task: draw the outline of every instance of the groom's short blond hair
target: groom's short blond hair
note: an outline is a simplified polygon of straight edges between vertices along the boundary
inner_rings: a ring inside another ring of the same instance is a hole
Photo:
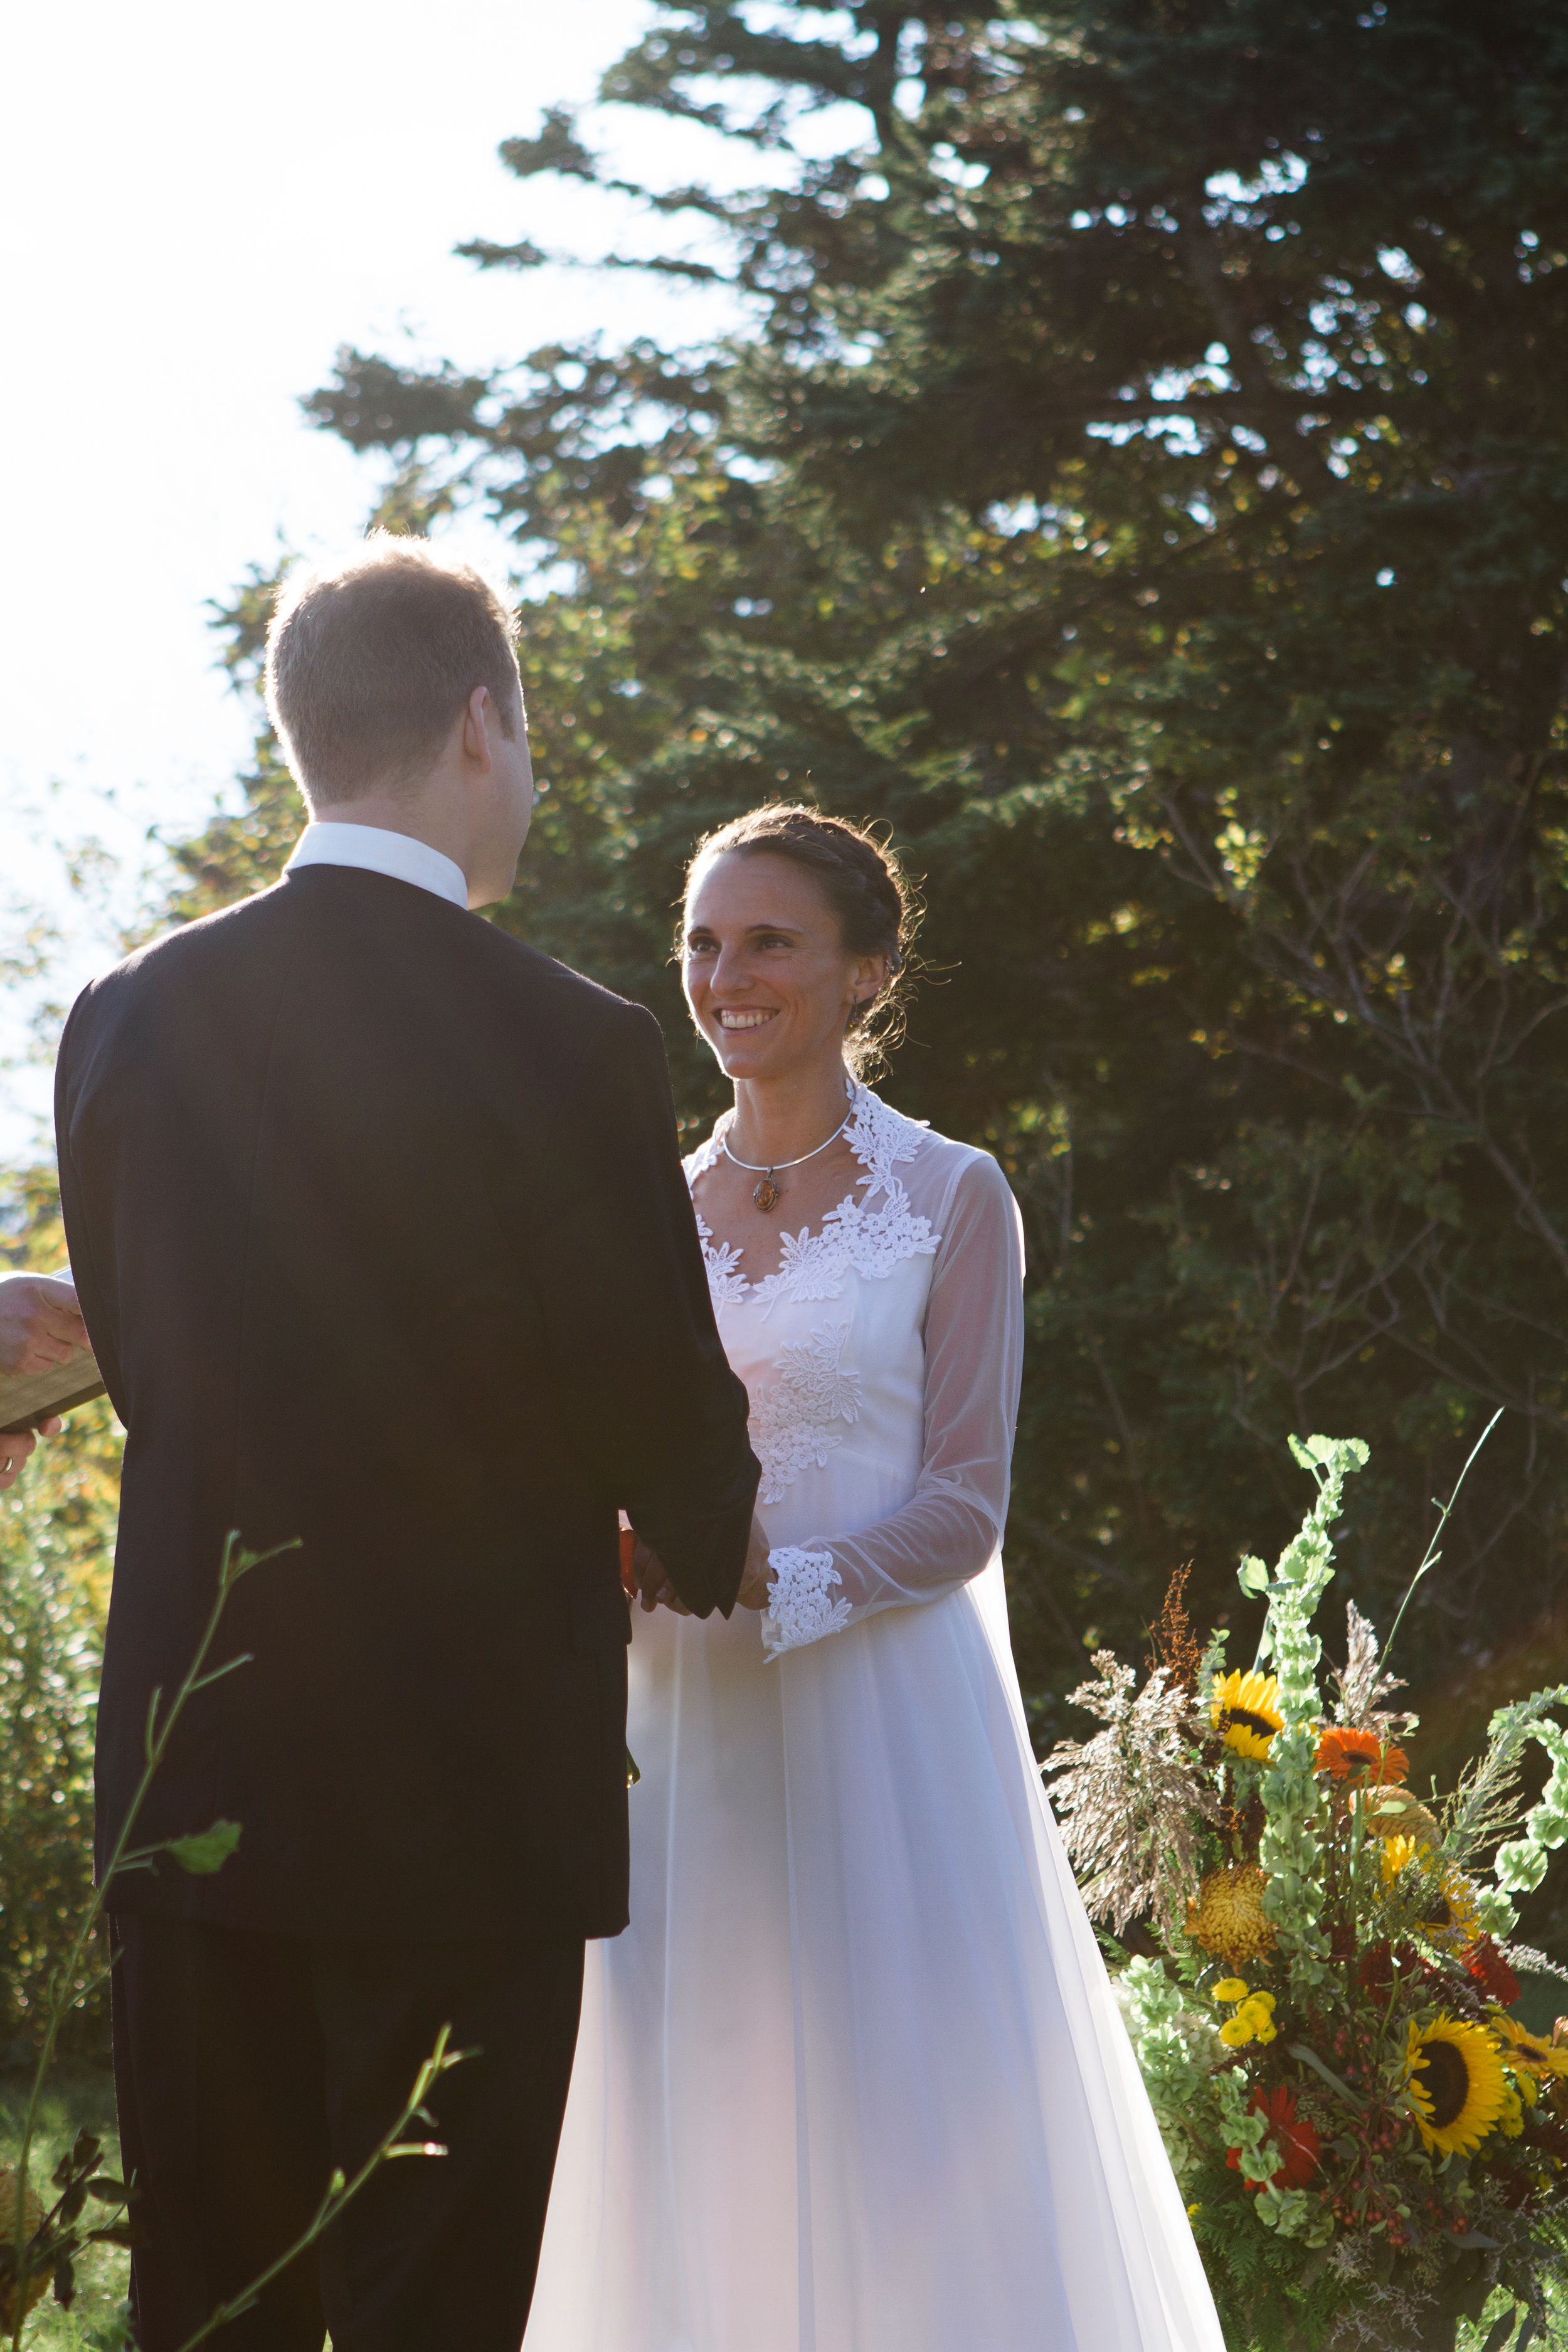
[[[377,530],[346,561],[293,576],[280,592],[267,639],[266,701],[292,771],[313,808],[354,800],[379,785],[416,785],[428,774],[461,710],[479,685],[489,689],[504,735],[514,739],[523,713],[514,619],[491,584],[469,564],[446,557],[424,539]]]

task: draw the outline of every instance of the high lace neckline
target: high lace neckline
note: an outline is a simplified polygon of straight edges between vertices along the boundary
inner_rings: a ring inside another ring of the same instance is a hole
[[[715,1307],[755,1300],[767,1312],[776,1301],[824,1299],[839,1295],[847,1270],[883,1278],[911,1255],[933,1255],[941,1236],[931,1235],[928,1219],[913,1215],[897,1168],[912,1160],[928,1139],[928,1127],[894,1110],[868,1089],[857,1085],[844,1138],[866,1171],[843,1201],[825,1213],[818,1227],[781,1234],[781,1261],[777,1270],[753,1285],[739,1269],[745,1247],[717,1241],[694,1200],[693,1203]],[[722,1116],[710,1137],[684,1163],[689,1189],[717,1162],[734,1113]]]

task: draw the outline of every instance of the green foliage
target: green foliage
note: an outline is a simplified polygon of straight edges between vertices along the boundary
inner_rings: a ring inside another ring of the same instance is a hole
[[[1289,1427],[1359,1426],[1374,1446],[1344,1565],[1357,1598],[1386,1624],[1408,1534],[1497,1405],[1508,1408],[1401,1639],[1404,1671],[1461,1697],[1485,1651],[1535,1633],[1560,1648],[1568,1474],[1568,1151],[1559,1040],[1568,992],[1568,814],[1562,731],[1568,483],[1557,394],[1568,362],[1568,21],[1544,0],[1412,0],[1394,8],[1322,0],[1018,0],[1007,8],[672,3],[605,86],[621,102],[724,128],[758,155],[759,188],[660,194],[657,213],[705,239],[689,277],[727,273],[754,313],[753,333],[702,352],[549,347],[486,380],[352,352],[309,404],[323,427],[389,458],[384,520],[419,530],[463,499],[484,499],[534,570],[523,652],[544,799],[508,925],[653,1007],[666,1023],[680,1105],[695,1134],[721,1099],[666,962],[683,860],[702,828],[784,791],[889,824],[929,893],[928,976],[890,1086],[900,1107],[997,1151],[1029,1223],[1031,1350],[1009,1542],[1015,1637],[1045,1731],[1097,1642],[1138,1643],[1172,1564],[1195,1557],[1199,1609],[1227,1611],[1226,1564],[1280,1546],[1294,1518],[1280,1453]],[[294,822],[274,753],[263,753],[247,813],[191,845],[186,908],[215,904],[275,872]],[[597,172],[577,127],[559,114],[502,152],[521,174]],[[255,661],[265,583],[251,582],[231,616],[237,668]],[[791,129],[807,114],[847,128],[836,149],[805,161]],[[481,267],[527,270],[534,248],[478,244]]]
[[[8,2042],[29,2042],[36,2034],[50,1977],[91,1888],[91,1758],[100,1636],[91,1593],[78,1574],[68,1471],[38,1465],[0,1500],[0,1738],[6,1761],[0,1786],[0,2029]],[[107,2020],[105,1990],[98,1986],[75,2030],[89,2047],[101,2044]]]
[[[1265,1586],[1268,1605],[1258,1660],[1275,1664],[1283,1728],[1272,1740],[1259,1793],[1267,1818],[1258,1858],[1269,1877],[1263,1906],[1277,1927],[1281,1949],[1289,1958],[1292,1991],[1304,1995],[1324,1983],[1329,1950],[1323,1918],[1322,1791],[1315,1769],[1315,1751],[1322,1714],[1316,1679],[1321,1646],[1310,1622],[1334,1570],[1329,1530],[1340,1517],[1345,1477],[1365,1468],[1370,1450],[1363,1441],[1310,1437],[1304,1444],[1290,1436],[1291,1457],[1318,1482],[1318,1498]],[[1237,1574],[1244,1591],[1255,1586],[1257,1562],[1248,1559]]]
[[[127,2339],[113,2334],[128,2287],[129,2254],[112,2244],[89,2248],[76,2265],[77,2298],[68,2312],[47,2296],[37,2308],[26,2329],[27,2352],[94,2352],[97,2347],[112,2344],[118,2349]],[[46,2099],[36,2143],[35,2163],[38,2175],[46,2181],[84,2128],[104,2139],[110,2168],[118,2171],[113,2084],[107,2069],[79,2063],[61,2067]],[[14,2075],[0,2081],[0,2139],[9,2146],[18,2139],[27,2105],[26,2077]]]
[[[74,1412],[66,1434],[38,1447],[16,1486],[0,1497],[0,1747],[6,1767],[0,1778],[0,2045],[35,2046],[53,1971],[91,1892],[91,1764],[97,1687],[116,1525],[121,1433],[106,1401]],[[58,1269],[66,1259],[53,1180],[41,1170],[11,1172],[0,1211],[0,1265]],[[97,2053],[107,2047],[108,2000],[101,1953],[80,1971],[66,2047]]]

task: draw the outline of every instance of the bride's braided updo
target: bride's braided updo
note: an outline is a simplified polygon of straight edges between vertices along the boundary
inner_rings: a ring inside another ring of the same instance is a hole
[[[776,856],[805,868],[815,878],[837,922],[844,949],[852,955],[888,957],[889,979],[876,998],[851,1014],[845,1056],[855,1076],[864,1079],[901,1034],[910,980],[912,941],[923,910],[896,854],[868,829],[799,803],[765,803],[701,838],[687,869],[688,897],[696,870],[721,855]]]

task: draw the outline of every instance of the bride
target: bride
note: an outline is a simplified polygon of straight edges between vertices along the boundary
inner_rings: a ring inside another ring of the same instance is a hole
[[[687,1164],[722,1339],[750,1393],[770,1576],[765,1612],[690,1620],[647,1554],[636,1627],[628,1737],[643,1775],[631,1798],[631,1927],[590,1948],[584,2017],[525,2352],[1223,2352],[1223,2342],[1184,2210],[1032,1759],[1009,1643],[1000,1551],[1024,1339],[1020,1220],[996,1161],[902,1117],[858,1080],[868,1014],[895,996],[911,924],[898,866],[868,835],[807,809],[768,805],[705,839],[690,869],[684,922],[684,981],[694,1022],[735,1086],[736,1106]]]

